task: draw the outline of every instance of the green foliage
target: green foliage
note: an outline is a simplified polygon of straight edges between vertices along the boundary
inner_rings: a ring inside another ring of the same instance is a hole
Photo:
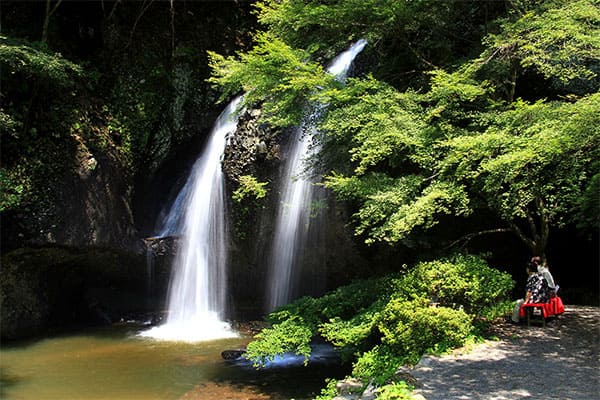
[[[399,288],[400,298],[415,299],[424,298],[428,301],[432,300],[442,306],[454,308],[460,307],[470,315],[492,318],[496,315],[488,314],[498,304],[509,299],[507,295],[512,288],[514,284],[510,275],[489,267],[485,261],[479,257],[468,255],[458,255],[450,259],[419,263],[410,272],[405,275]]]
[[[378,330],[383,334],[382,343],[392,349],[398,354],[402,354],[413,362],[417,361],[423,353],[428,351],[441,352],[454,348],[462,346],[472,332],[472,317],[462,310],[440,306],[436,307],[429,307],[427,301],[419,300],[407,301],[397,298],[390,301],[383,310],[378,321]]]
[[[491,113],[488,127],[483,133],[452,138],[444,144],[449,151],[439,165],[443,176],[462,182],[470,188],[471,192],[483,195],[488,206],[508,222],[528,217],[534,204],[537,208],[536,212],[550,222],[560,225],[565,222],[581,197],[583,188],[593,173],[592,162],[597,158],[600,139],[599,117],[597,111],[600,107],[599,94],[594,94],[572,103],[554,102],[538,102],[532,105],[521,101],[513,103],[513,109],[500,114]]]
[[[232,57],[225,57],[209,51],[210,65],[214,72],[209,81],[220,86],[225,90],[221,99],[229,95],[236,94],[243,90],[245,94],[243,101],[246,104],[254,104],[263,101],[261,118],[276,126],[287,126],[298,124],[303,117],[308,101],[314,94],[315,88],[322,87],[333,83],[333,78],[330,74],[326,74],[321,66],[309,61],[309,54],[301,50],[292,48],[278,38],[265,33],[256,34],[256,45],[250,52],[239,54],[239,59]]]
[[[580,212],[578,216],[580,226],[583,227],[589,226],[590,227],[596,227],[600,226],[600,173],[596,173],[590,180],[580,200]],[[599,170],[597,162],[594,169]]]
[[[258,20],[268,28],[269,32],[296,48],[301,48],[321,57],[331,58],[351,42],[361,38],[367,39],[374,48],[379,59],[372,60],[372,68],[396,82],[406,74],[413,74],[434,63],[440,65],[449,61],[450,56],[476,47],[476,41],[486,28],[481,22],[485,18],[491,18],[503,9],[503,4],[483,4],[479,2],[442,2],[435,0],[405,1],[389,0],[332,0],[324,1],[302,0],[263,0],[257,3]]]
[[[297,0],[264,0],[257,3],[258,16],[259,22],[268,26],[270,31],[290,44],[302,48],[308,46],[312,52],[321,51],[332,57],[332,50],[338,50],[350,40],[356,40],[362,37],[372,40],[378,39],[396,23],[405,6],[394,0],[352,0],[320,2]],[[347,23],[353,21],[352,25]]]
[[[17,208],[26,198],[31,184],[30,179],[25,170],[21,167],[17,167],[10,170],[4,168],[0,168],[0,212],[15,208]]]
[[[267,193],[266,185],[267,187],[268,183],[266,182],[259,182],[255,177],[248,175],[244,175],[239,177],[239,182],[238,180],[239,187],[233,192],[232,199],[238,203],[241,203],[244,199],[249,198],[253,198],[257,200],[265,197]]]
[[[411,395],[411,388],[404,382],[397,382],[387,385],[383,386],[377,390],[378,395],[377,398],[383,400],[410,400],[414,398]]]
[[[325,186],[334,190],[338,195],[345,196],[350,193],[354,197],[358,198],[363,202],[360,209],[353,217],[358,221],[356,233],[360,235],[367,234],[366,243],[373,243],[379,241],[394,243],[404,238],[416,228],[429,228],[438,223],[436,217],[443,214],[458,215],[470,213],[469,200],[463,187],[450,182],[425,182],[421,176],[408,175],[393,179],[380,174],[375,173],[360,177],[345,177],[334,174],[326,179]]]
[[[80,66],[65,59],[58,53],[53,53],[42,43],[31,43],[9,38],[5,36],[0,36],[0,65],[7,70],[2,73],[18,74],[24,79],[35,79],[49,86],[55,85],[61,87],[73,86],[73,80],[83,74],[83,70]]]
[[[256,366],[264,365],[279,355],[289,352],[304,356],[306,364],[310,355],[310,348],[309,344],[312,337],[312,332],[306,325],[301,317],[294,317],[280,322],[271,328],[267,328],[255,336],[258,339],[248,344],[247,348],[246,357],[253,360]]]
[[[7,114],[0,109],[0,131],[3,136],[9,136],[14,138],[18,138],[18,130],[22,127],[22,123],[15,120],[13,116]]]
[[[346,87],[330,89],[322,94],[324,101],[330,102],[331,110],[321,125],[321,129],[338,141],[350,140],[352,146],[350,150],[350,161],[357,163],[355,170],[356,175],[363,175],[368,169],[378,166],[385,160],[387,167],[395,167],[407,158],[412,161],[409,155],[417,151],[424,145],[420,132],[425,128],[424,120],[417,118],[420,108],[413,93],[400,93],[387,85],[370,77],[366,79],[350,79]]]
[[[501,36],[491,36],[487,42],[490,47],[477,59],[465,63],[452,74],[438,69],[431,73],[430,90],[422,95],[411,92],[401,93],[372,79],[351,82],[348,87],[332,94],[333,104],[322,125],[331,143],[338,144],[341,151],[347,151],[348,161],[358,163],[352,174],[332,173],[324,183],[342,198],[359,204],[359,210],[354,214],[357,234],[366,236],[366,243],[381,241],[393,243],[406,238],[417,229],[427,229],[436,225],[442,215],[468,215],[482,207],[495,212],[536,254],[544,250],[550,225],[561,226],[574,217],[574,210],[581,206],[587,184],[595,172],[591,161],[598,157],[598,94],[562,101],[541,100],[532,104],[519,100],[509,104],[497,103],[497,92],[505,89],[505,81],[509,78],[510,62],[503,68],[490,68],[491,61],[502,63],[506,52],[525,45],[490,45]],[[577,75],[586,76],[580,69],[592,67],[590,51],[597,53],[595,40],[587,35],[573,35],[581,51],[567,61],[549,65],[556,47],[513,32],[516,28],[507,22],[503,26],[505,35],[527,41],[528,45],[549,58],[538,62],[547,77],[562,79]],[[593,20],[596,12],[589,9],[589,2],[578,1],[557,9],[549,8],[540,14],[529,14],[517,23],[528,27],[528,35],[542,35],[543,21],[559,17],[574,18],[573,27],[565,22],[565,29],[588,29],[574,21]],[[509,56],[525,61],[525,55],[516,51]],[[522,65],[532,65],[528,58]]]
[[[338,395],[338,391],[336,386],[337,382],[335,379],[327,378],[325,387],[321,389],[321,391],[319,395],[315,397],[315,400],[330,400],[334,398]]]
[[[394,275],[357,282],[337,289],[319,298],[305,297],[272,312],[268,318],[273,327],[262,331],[248,347],[248,357],[259,365],[282,353],[292,351],[307,357],[310,353],[309,342],[317,335],[341,350],[343,355],[356,360],[353,367],[353,376],[368,379],[373,377],[379,385],[389,379],[401,363],[415,363],[424,352],[442,352],[467,342],[476,330],[473,321],[497,317],[498,304],[505,304],[513,284],[509,275],[490,268],[480,257],[459,255],[449,259],[421,263],[402,276]]]
[[[543,4],[544,9],[539,13],[529,11],[515,21],[507,21],[503,23],[501,32],[495,35],[491,35],[485,40],[488,47],[482,59],[501,58],[515,58],[523,68],[533,67],[548,78],[554,77],[563,82],[579,79],[591,80],[597,76],[597,61],[600,57],[600,8],[595,0],[576,0],[567,2],[557,1],[550,1]]]
[[[398,184],[385,191],[377,193],[369,198],[361,209],[356,215],[360,222],[357,228],[357,233],[362,234],[368,230],[369,238],[365,242],[383,241],[391,243],[398,242],[418,227],[425,229],[429,228],[437,224],[436,216],[443,214],[452,215],[461,215],[469,212],[468,204],[469,200],[461,186],[445,182],[435,182],[421,189],[416,188],[415,197],[402,196],[407,192],[407,187],[402,184],[408,180],[403,177],[397,180]]]
[[[576,215],[592,199],[589,181],[597,172],[590,161],[598,156],[597,101],[600,11],[593,0],[533,2],[527,1],[510,2],[509,7],[469,2],[442,2],[348,1],[265,0],[257,3],[258,18],[269,30],[257,36],[257,47],[235,59],[212,55],[213,81],[224,87],[229,94],[242,89],[250,93],[249,103],[263,102],[269,122],[284,126],[299,122],[309,99],[328,104],[321,122],[321,140],[333,163],[324,184],[357,209],[353,216],[357,232],[367,243],[382,242],[393,244],[436,226],[445,215],[463,216],[492,211],[504,222],[501,228],[513,230],[534,253],[544,252],[550,226],[561,226]],[[346,87],[335,84],[310,57],[328,56],[359,37],[366,37],[381,55],[386,71],[381,77],[410,68],[420,76],[403,86],[408,90],[398,91],[395,77],[386,82],[372,77],[348,80]],[[557,85],[564,97],[527,102],[513,99],[520,93],[517,84],[533,77],[539,86]],[[479,34],[475,41],[482,41],[482,48],[468,44],[477,54],[461,53],[464,42],[438,39],[450,32],[464,38]],[[452,67],[441,68],[427,60],[436,54],[450,55]],[[386,52],[403,48],[413,61],[399,61]],[[488,25],[470,22],[503,13],[503,17]]]
[[[357,346],[367,339],[371,334],[376,322],[377,313],[380,306],[376,305],[367,310],[358,313],[347,321],[337,316],[322,324],[319,330],[322,336],[329,342],[338,347]]]
[[[410,357],[386,345],[375,345],[373,348],[361,354],[353,365],[352,375],[358,378],[366,380],[374,379],[376,385],[382,385],[389,380],[400,366],[410,361]]]

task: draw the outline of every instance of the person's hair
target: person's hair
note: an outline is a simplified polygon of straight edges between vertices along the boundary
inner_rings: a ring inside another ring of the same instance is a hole
[[[541,257],[537,256],[535,256],[531,258],[531,263],[536,265],[542,265],[542,261]]]
[[[533,273],[537,272],[537,268],[535,264],[533,262],[529,262],[526,266],[526,271],[528,274],[533,272]]]

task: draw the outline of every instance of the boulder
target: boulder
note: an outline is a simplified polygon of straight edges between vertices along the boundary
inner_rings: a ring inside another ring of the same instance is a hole
[[[228,350],[225,350],[221,352],[221,357],[226,360],[234,360],[238,359],[243,356],[246,352],[246,349],[232,349]]]

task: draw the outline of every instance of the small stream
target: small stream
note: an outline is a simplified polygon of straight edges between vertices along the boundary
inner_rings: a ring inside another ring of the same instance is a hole
[[[300,359],[290,357],[261,370],[255,370],[248,361],[224,361],[220,355],[222,350],[242,347],[248,342],[248,338],[225,339],[199,343],[172,342],[160,341],[136,336],[140,329],[133,326],[124,325],[93,329],[20,343],[3,343],[0,353],[0,399],[146,399],[300,399],[311,399],[321,391],[326,377],[342,377],[349,372],[341,367],[334,353],[328,348],[316,346],[308,366],[304,368]]]

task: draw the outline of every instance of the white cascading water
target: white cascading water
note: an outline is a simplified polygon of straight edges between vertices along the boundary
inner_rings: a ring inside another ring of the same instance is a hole
[[[291,300],[294,268],[299,261],[299,255],[305,243],[310,221],[310,210],[313,194],[313,183],[305,173],[304,161],[317,149],[310,144],[315,128],[311,123],[316,118],[307,118],[305,123],[296,129],[296,133],[300,138],[291,146],[282,179],[282,190],[269,263],[269,273],[267,301],[266,307],[269,311],[279,306],[286,304]],[[329,66],[327,71],[335,76],[339,81],[344,81],[354,59],[363,49],[367,43],[363,38],[354,44],[347,50],[336,57]]]
[[[177,235],[182,237],[175,259],[168,295],[168,314],[166,323],[140,334],[143,336],[166,340],[195,342],[237,336],[228,324],[222,320],[226,305],[226,253],[228,241],[226,223],[224,179],[221,167],[221,160],[228,136],[235,132],[237,125],[236,113],[241,97],[232,101],[217,119],[203,152],[194,165],[191,173],[184,187],[175,200],[160,232],[161,236]]]

